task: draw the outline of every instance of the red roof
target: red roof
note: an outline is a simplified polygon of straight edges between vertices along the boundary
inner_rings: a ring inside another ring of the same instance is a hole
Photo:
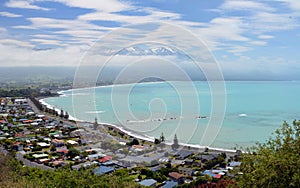
[[[108,161],[112,159],[112,157],[110,156],[106,156],[104,157],[100,159],[99,158],[99,162],[103,163]]]
[[[3,124],[7,122],[4,120],[0,120],[0,123],[4,123]]]
[[[184,175],[176,172],[170,172],[169,175],[170,177],[177,180],[183,177],[184,177]]]
[[[16,142],[12,145],[17,146],[15,145],[20,145],[22,143],[20,142]]]
[[[34,121],[30,120],[24,120],[23,123],[32,123]]]
[[[55,152],[67,154],[68,152],[68,150],[66,149],[60,149],[62,150],[58,150]]]
[[[145,147],[141,145],[134,145],[131,147],[136,148],[143,149]]]
[[[214,177],[214,178],[219,179],[223,176],[220,174],[216,174]]]
[[[57,160],[53,162],[54,166],[60,165],[60,164],[64,163],[64,161],[58,160]]]

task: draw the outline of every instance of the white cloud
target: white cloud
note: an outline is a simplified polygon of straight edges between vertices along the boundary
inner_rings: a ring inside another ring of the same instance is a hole
[[[118,12],[132,9],[133,8],[130,3],[122,1],[114,0],[96,0],[98,1],[92,0],[56,0],[54,1],[59,2],[71,7],[76,7],[90,9],[96,10],[104,12]]]
[[[65,44],[61,41],[57,40],[45,39],[32,39],[29,41],[35,42],[46,45],[51,45],[62,46],[66,46],[66,44]]]
[[[150,8],[146,8],[138,10],[144,12],[148,15],[144,16],[128,15],[123,15],[119,13],[112,13],[100,11],[85,14],[78,17],[79,20],[92,21],[98,20],[101,21],[109,21],[126,24],[135,24],[149,22],[154,22],[164,20],[172,21],[173,20],[177,20],[181,18],[180,14],[170,12],[162,11]]]
[[[244,46],[237,45],[232,47],[230,47],[232,48],[227,51],[235,54],[239,56],[240,53],[250,51],[248,50],[252,50],[252,48]]]
[[[248,11],[275,11],[275,9],[263,3],[254,1],[246,0],[226,0],[224,3],[220,8],[225,10],[229,10],[231,11],[236,10],[241,11],[239,10]]]
[[[267,44],[267,42],[265,41],[251,41],[250,44],[261,46],[263,46]]]
[[[31,37],[38,38],[42,38],[51,39],[55,39],[56,38],[57,40],[58,36],[56,35],[54,35],[50,34],[52,35],[42,34],[35,34],[30,36],[33,36]]]
[[[0,58],[1,66],[76,66],[79,61],[81,56],[85,50],[85,49],[79,46],[73,46],[63,47],[45,50],[35,50],[27,48],[23,48],[11,45],[4,45],[0,43]]]
[[[300,1],[298,0],[277,0],[281,2],[287,3],[287,4],[291,9],[296,10],[300,10]]]
[[[35,2],[31,0],[11,0],[4,4],[8,7],[13,8],[31,9],[40,10],[49,11],[50,9],[38,6],[33,4]]]
[[[104,32],[99,31],[95,30],[81,29],[77,29],[79,30],[69,30],[57,31],[53,33],[60,34],[65,34],[70,35],[74,37],[86,38],[95,39],[99,38],[99,37],[103,36]]]
[[[35,17],[33,18],[28,18],[28,20],[32,22],[32,24],[31,26],[35,28],[43,28],[62,29],[79,29],[83,28],[90,29],[103,29],[104,27],[99,26],[85,22],[86,21],[74,20],[70,20],[56,19],[40,17]]]
[[[243,21],[238,18],[223,18],[219,17],[212,20],[205,26],[207,27],[197,28],[192,30],[199,38],[203,40],[207,43],[211,45],[208,46],[213,49],[219,48],[220,43],[224,43],[226,41],[246,42],[250,40],[250,39],[245,36],[244,37],[245,30],[243,27]]]
[[[259,35],[258,38],[261,39],[271,39],[275,37],[271,35],[270,35]]]
[[[0,44],[5,45],[11,46],[9,45],[11,45],[19,47],[31,48],[35,46],[30,43],[26,41],[22,41],[13,39],[0,39]]]
[[[268,32],[284,30],[289,30],[294,28],[298,26],[298,25],[295,21],[295,20],[290,17],[290,14],[282,13],[273,13],[263,12],[259,12],[249,18],[248,19],[248,27],[250,31],[259,33],[260,32]]]
[[[22,17],[22,15],[12,13],[8,12],[0,12],[0,16],[9,17],[14,18],[18,17]]]

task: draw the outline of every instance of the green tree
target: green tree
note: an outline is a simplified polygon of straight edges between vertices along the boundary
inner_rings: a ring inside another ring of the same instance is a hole
[[[69,150],[67,154],[68,157],[73,158],[79,155],[80,155],[80,151],[72,147],[70,148],[69,149]]]
[[[300,121],[294,121],[292,125],[290,125],[286,122],[284,122],[281,128],[277,130],[273,136],[266,143],[262,144],[258,144],[254,147],[248,150],[248,154],[242,154],[242,165],[240,169],[243,175],[238,176],[238,183],[239,187],[299,187],[300,183],[300,138],[299,140],[300,132]]]

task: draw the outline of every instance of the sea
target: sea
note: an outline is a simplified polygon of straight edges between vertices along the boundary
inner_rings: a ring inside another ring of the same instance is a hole
[[[168,143],[172,143],[174,136],[176,135],[180,143],[197,147],[205,147],[229,149],[245,149],[254,145],[258,142],[264,142],[272,136],[272,133],[281,126],[284,121],[290,123],[295,119],[300,119],[300,82],[296,81],[235,81],[217,82],[222,86],[215,89],[214,82],[197,81],[191,82],[184,82],[175,81],[171,82],[157,82],[113,85],[66,90],[60,92],[60,96],[41,99],[41,102],[52,108],[59,110],[67,111],[75,120],[93,122],[105,123],[114,125],[131,134],[148,139],[158,138],[163,134]]]

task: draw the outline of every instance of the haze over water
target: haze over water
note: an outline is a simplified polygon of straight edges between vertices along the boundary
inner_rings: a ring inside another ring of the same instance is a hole
[[[96,116],[98,121],[118,125],[122,125],[125,129],[139,134],[158,138],[162,132],[171,143],[175,132],[181,142],[190,144],[201,145],[201,139],[210,119],[212,99],[208,84],[205,82],[194,82],[196,90],[192,91],[191,87],[186,87],[186,82],[176,82],[177,87],[173,88],[166,82],[160,82],[158,83],[145,83],[108,86],[104,86],[93,88],[87,88],[64,91],[62,96],[43,99],[43,101],[56,108],[64,110],[77,119],[89,121],[93,122]],[[300,112],[300,82],[284,81],[262,81],[252,82],[226,82],[226,95],[227,99],[225,117],[220,131],[218,135],[211,146],[212,147],[231,149],[237,146],[252,146],[256,141],[263,142],[281,125],[284,120],[291,122],[295,119],[299,118]],[[196,92],[199,102],[191,97]],[[186,106],[182,106],[182,101],[186,101],[185,105],[190,103],[192,107]],[[130,93],[125,92],[129,87],[133,87]],[[178,94],[178,91],[182,91],[184,95]],[[120,99],[127,99],[126,103]],[[199,107],[199,109],[195,109],[195,105]]]

